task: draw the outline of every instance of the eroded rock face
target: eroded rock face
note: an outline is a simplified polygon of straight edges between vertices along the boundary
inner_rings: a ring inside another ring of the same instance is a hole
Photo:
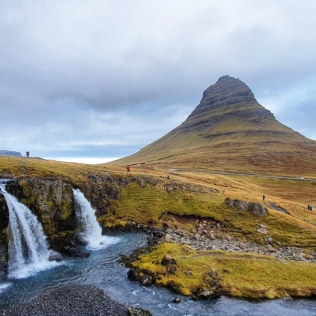
[[[267,210],[261,203],[257,203],[244,201],[238,200],[232,200],[226,197],[225,202],[228,206],[237,208],[238,210],[247,211],[247,210],[258,216],[262,216],[262,217],[266,216],[268,211]]]
[[[8,253],[7,246],[7,229],[9,222],[9,211],[4,197],[0,192],[0,263],[2,259],[2,261],[6,261]],[[1,270],[1,266],[0,269]],[[1,271],[0,272],[1,275]]]
[[[63,181],[62,179],[50,178],[46,178],[42,179],[38,178],[27,178],[14,183],[8,183],[6,187],[7,191],[28,207],[37,216],[43,227],[44,232],[48,239],[49,243],[53,249],[59,249],[67,243],[76,228],[76,219],[74,209],[72,185]]]

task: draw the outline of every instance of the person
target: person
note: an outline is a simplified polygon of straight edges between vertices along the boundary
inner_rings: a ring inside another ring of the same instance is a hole
[[[263,195],[263,201],[265,201],[265,195]]]
[[[127,168],[127,174],[131,173],[130,172],[130,165],[128,165]]]
[[[29,157],[30,153],[28,150],[26,153],[27,157]]]

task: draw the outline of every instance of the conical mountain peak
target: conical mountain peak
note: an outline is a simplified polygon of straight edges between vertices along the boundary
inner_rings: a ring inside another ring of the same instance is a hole
[[[205,169],[263,172],[285,174],[291,174],[294,169],[293,173],[308,174],[316,168],[316,142],[308,139],[277,121],[271,112],[258,103],[249,87],[242,81],[229,76],[224,76],[219,78],[217,82],[205,90],[199,104],[182,124],[161,138],[145,147],[135,154],[119,160],[113,164],[144,162],[174,168],[201,168]]]
[[[189,118],[208,112],[212,110],[220,108],[223,110],[231,109],[233,108],[237,109],[242,106],[244,108],[248,106],[248,110],[254,110],[254,105],[258,105],[254,114],[260,116],[266,116],[274,119],[274,115],[269,111],[260,106],[249,87],[245,83],[238,79],[225,75],[227,76],[220,77],[216,83],[212,85],[204,91],[203,96],[200,103],[196,108],[190,115]],[[262,111],[257,111],[260,109]]]

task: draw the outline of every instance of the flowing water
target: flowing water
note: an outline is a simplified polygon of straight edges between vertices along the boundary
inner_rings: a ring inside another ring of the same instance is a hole
[[[75,208],[76,216],[78,220],[80,225],[79,230],[86,236],[88,240],[88,244],[86,248],[89,250],[95,250],[99,249],[104,248],[111,244],[117,243],[120,240],[114,237],[102,236],[102,229],[96,219],[95,212],[90,203],[85,197],[83,193],[78,189],[73,189],[75,204]]]
[[[173,316],[185,316],[228,315],[236,316],[247,315],[265,316],[270,315],[299,316],[307,316],[316,315],[316,301],[302,299],[290,301],[277,300],[255,301],[249,301],[224,297],[208,301],[193,301],[189,298],[177,295],[156,286],[144,287],[136,282],[130,282],[127,278],[128,269],[119,263],[120,254],[129,255],[136,248],[144,247],[147,243],[147,237],[142,234],[124,234],[113,236],[100,236],[97,228],[99,241],[91,247],[97,250],[92,251],[88,259],[77,259],[69,258],[54,267],[49,266],[45,269],[32,270],[33,273],[22,273],[23,278],[17,278],[16,274],[10,273],[7,279],[0,282],[0,310],[13,305],[29,301],[33,298],[70,283],[83,284],[93,284],[103,289],[109,297],[127,306],[134,305],[150,310],[154,316],[168,315]],[[21,252],[24,262],[16,267],[16,271],[31,264],[34,256],[30,254],[25,260],[25,250],[16,251],[16,256],[19,260]],[[20,218],[16,209],[21,206],[10,196],[8,201],[12,201],[14,217]],[[33,218],[24,210],[27,223],[33,223]],[[175,296],[179,296],[182,301],[178,304],[171,303]],[[43,252],[43,260],[46,260],[47,247]],[[37,257],[42,260],[41,250]],[[24,237],[22,244],[27,243],[26,237]],[[89,225],[83,225],[83,227],[90,227]],[[88,228],[84,232],[89,233]]]
[[[8,256],[9,276],[12,278],[23,278],[38,272],[58,265],[56,262],[48,262],[49,254],[48,245],[46,241],[46,237],[44,233],[41,225],[34,214],[23,204],[18,201],[15,197],[6,192],[5,185],[1,184],[0,185],[1,190],[6,200],[9,211],[9,216],[8,237],[9,241],[8,246]]]

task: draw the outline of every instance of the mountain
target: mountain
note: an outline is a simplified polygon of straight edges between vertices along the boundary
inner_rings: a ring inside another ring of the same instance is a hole
[[[20,152],[12,151],[4,150],[0,150],[0,156],[21,156],[21,153]]]
[[[272,113],[258,103],[249,87],[244,82],[229,76],[223,76],[214,84],[205,90],[200,103],[182,124],[161,138],[132,155],[114,162],[113,164],[120,165],[144,162],[148,165],[165,168],[206,169],[220,171],[229,171],[271,173],[285,174],[316,175],[316,142],[307,138],[278,122]]]

